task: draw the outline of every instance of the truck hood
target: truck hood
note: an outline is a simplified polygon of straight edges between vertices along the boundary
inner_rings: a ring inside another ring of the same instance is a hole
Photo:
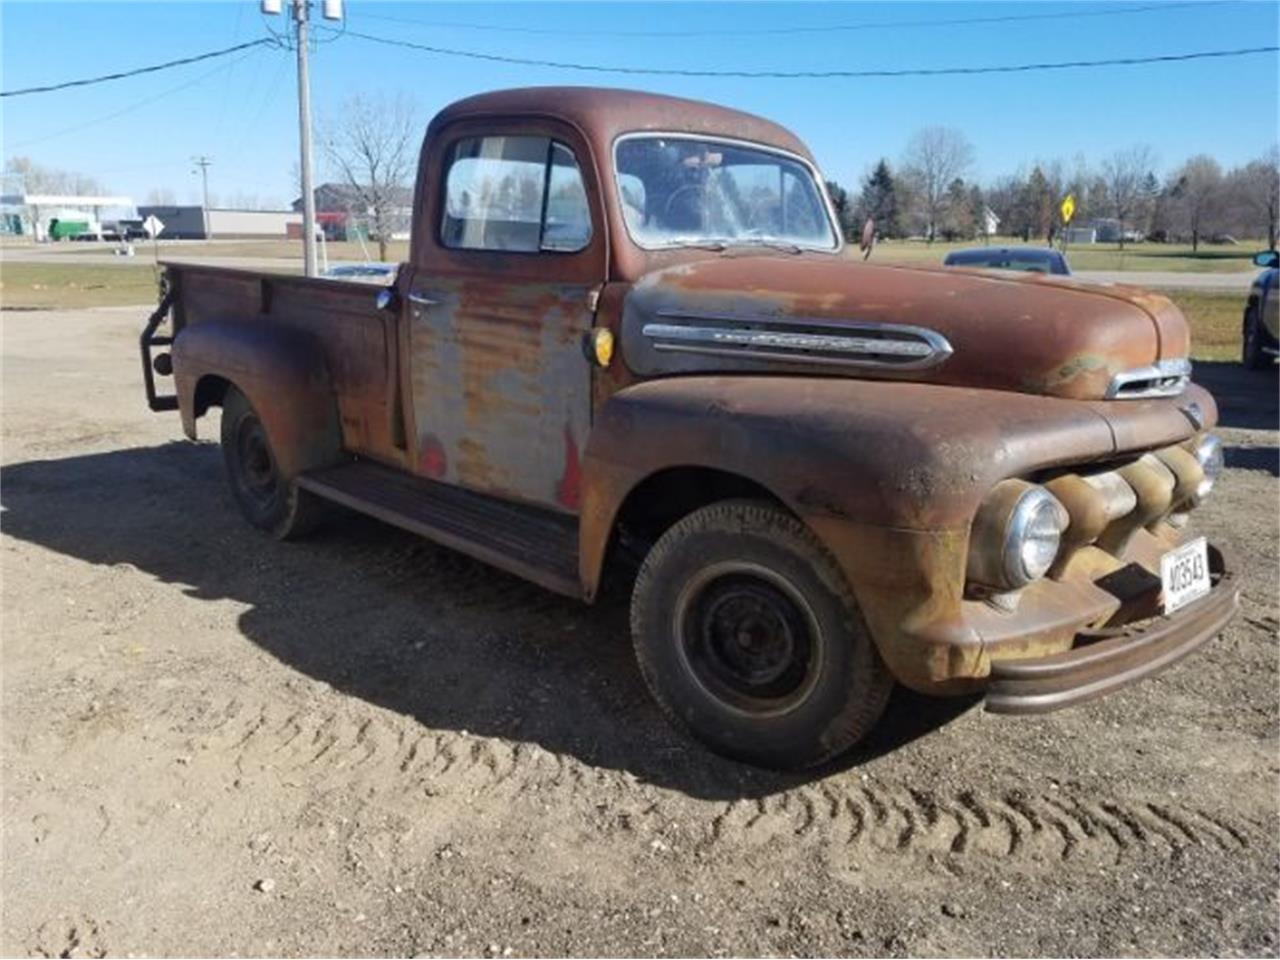
[[[1093,400],[1119,395],[1132,396],[1181,389],[1189,341],[1186,320],[1167,298],[1130,286],[1085,284],[1068,278],[869,264],[834,256],[728,254],[651,272],[639,280],[626,295],[621,332],[624,362],[639,376],[699,372],[799,372],[867,378],[881,377]]]

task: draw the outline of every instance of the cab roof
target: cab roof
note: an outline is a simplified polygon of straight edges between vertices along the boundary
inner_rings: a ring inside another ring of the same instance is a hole
[[[574,86],[548,86],[509,89],[489,92],[456,101],[439,112],[430,124],[430,133],[451,122],[464,119],[537,115],[567,122],[579,128],[601,153],[607,153],[618,135],[640,131],[687,132],[757,142],[783,149],[812,160],[804,143],[784,127],[760,117],[707,102],[630,90]]]

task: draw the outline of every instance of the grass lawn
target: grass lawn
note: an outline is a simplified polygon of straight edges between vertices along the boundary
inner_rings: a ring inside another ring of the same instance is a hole
[[[0,305],[5,309],[31,308],[44,309],[155,303],[158,299],[156,275],[151,264],[100,265],[67,263],[4,263],[0,268]]]
[[[1241,347],[1241,327],[1245,298],[1241,295],[1196,291],[1174,291],[1164,291],[1176,304],[1187,318],[1191,328],[1191,354],[1197,360],[1239,360]]]
[[[1068,246],[1067,258],[1073,270],[1228,273],[1256,271],[1251,259],[1255,253],[1265,249],[1265,241],[1246,241],[1234,246],[1202,244],[1194,254],[1189,244],[1160,244],[1150,243],[1126,244],[1123,252],[1116,243]],[[982,245],[974,241],[928,244],[921,241],[890,241],[879,243],[872,257],[872,261],[910,263],[940,263],[949,251]],[[991,246],[1022,246],[1022,241],[1015,238],[993,238]]]

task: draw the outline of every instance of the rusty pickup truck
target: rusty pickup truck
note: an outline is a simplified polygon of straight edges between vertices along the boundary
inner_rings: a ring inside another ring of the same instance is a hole
[[[588,603],[609,583],[630,590],[632,640],[644,679],[670,719],[716,751],[762,765],[799,768],[824,762],[869,734],[896,682],[930,695],[983,695],[990,711],[1043,712],[1095,697],[1162,669],[1216,635],[1237,610],[1238,591],[1218,549],[1188,531],[1189,513],[1209,495],[1224,464],[1214,399],[1190,380],[1188,323],[1168,299],[1136,289],[1046,277],[861,263],[847,251],[814,160],[792,132],[756,116],[690,100],[615,90],[541,87],[479,95],[448,106],[429,125],[420,157],[409,255],[387,287],[202,266],[167,265],[163,298],[141,337],[145,386],[152,409],[179,411],[186,436],[217,406],[230,489],[248,522],[279,539],[309,531],[333,504],[363,512]]]

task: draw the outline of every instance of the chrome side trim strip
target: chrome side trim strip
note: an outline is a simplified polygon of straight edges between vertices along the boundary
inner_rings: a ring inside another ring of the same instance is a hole
[[[1154,364],[1117,373],[1112,379],[1105,394],[1105,399],[1138,399],[1176,396],[1182,393],[1190,381],[1192,366],[1190,360],[1185,358],[1159,360]]]
[[[798,320],[797,324],[820,329],[788,329],[747,318],[689,316],[690,323],[651,322],[643,325],[642,332],[657,351],[679,352],[770,361],[832,365],[888,367],[905,370],[927,368],[943,362],[953,352],[948,340],[934,331],[914,326],[850,322],[839,324]],[[659,316],[665,319],[687,319],[664,311]]]

